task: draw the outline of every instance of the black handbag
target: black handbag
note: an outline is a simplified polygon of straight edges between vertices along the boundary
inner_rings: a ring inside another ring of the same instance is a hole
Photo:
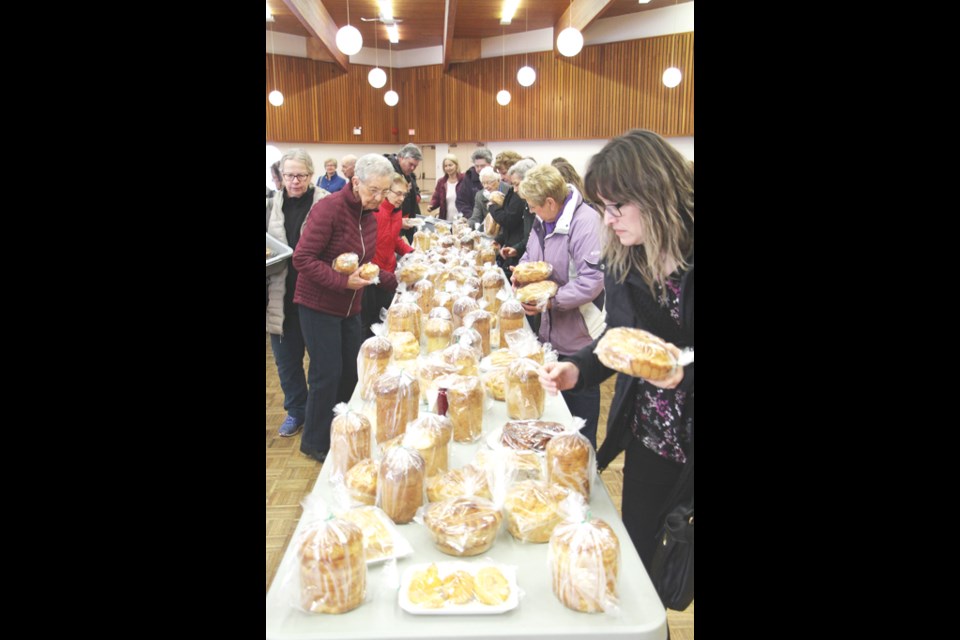
[[[665,517],[652,562],[650,576],[664,607],[680,611],[686,609],[694,599],[694,472],[693,451],[691,447],[686,464],[666,504],[673,505]]]
[[[682,502],[674,507],[666,517],[658,548],[655,553],[652,564],[651,578],[664,607],[680,611],[686,609],[694,599],[694,501],[692,496],[688,501]]]

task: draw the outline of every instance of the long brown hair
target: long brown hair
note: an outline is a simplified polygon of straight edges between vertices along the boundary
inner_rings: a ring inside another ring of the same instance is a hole
[[[693,164],[660,136],[650,131],[634,129],[610,141],[591,160],[584,180],[586,192],[593,202],[601,202],[600,194],[608,201],[636,204],[639,208],[643,229],[644,245],[623,246],[613,231],[605,225],[602,246],[602,256],[611,275],[622,284],[630,270],[636,270],[655,295],[655,283],[662,284],[670,274],[670,265],[683,269],[689,266],[686,260],[694,249],[694,179]]]

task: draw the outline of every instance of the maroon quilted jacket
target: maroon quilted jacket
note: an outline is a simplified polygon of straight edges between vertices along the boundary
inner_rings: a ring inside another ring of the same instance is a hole
[[[341,317],[353,316],[361,311],[362,291],[347,289],[348,276],[333,270],[332,265],[339,254],[351,252],[359,256],[361,265],[371,261],[375,253],[377,234],[377,223],[372,211],[361,211],[361,202],[349,186],[316,202],[310,211],[292,260],[299,274],[293,302],[324,313]]]

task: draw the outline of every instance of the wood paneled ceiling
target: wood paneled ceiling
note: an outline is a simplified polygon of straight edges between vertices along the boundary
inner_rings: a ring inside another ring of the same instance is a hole
[[[459,39],[486,38],[538,29],[553,27],[570,5],[570,0],[522,0],[510,26],[499,25],[503,0],[449,0],[451,5],[456,5],[453,37]],[[392,48],[399,50],[438,46],[443,44],[446,0],[392,0],[394,17],[404,21],[398,24],[401,41]],[[374,29],[378,28],[379,48],[386,51],[388,43],[386,27],[379,23],[361,21],[360,17],[371,18],[378,16],[379,9],[377,0],[349,0],[350,24],[360,30],[365,47],[374,47]],[[646,4],[639,4],[637,0],[591,0],[585,4],[595,4],[603,7],[594,19],[605,18],[661,8],[692,0],[653,0]],[[311,38],[311,34],[288,5],[295,6],[294,0],[266,0],[275,18],[272,29],[277,33],[286,33]],[[334,31],[347,24],[347,0],[298,0],[321,5],[336,25]],[[266,23],[266,30],[270,29],[270,23]]]

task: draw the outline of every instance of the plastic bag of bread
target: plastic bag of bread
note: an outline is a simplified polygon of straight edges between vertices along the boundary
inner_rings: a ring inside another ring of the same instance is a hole
[[[411,291],[405,291],[399,295],[397,299],[386,312],[386,322],[390,333],[411,332],[419,343],[421,335],[421,321],[422,311],[418,303],[419,294]]]
[[[656,381],[666,379],[676,370],[677,358],[666,342],[651,333],[636,328],[616,327],[608,330],[599,341],[594,351],[600,361],[609,368],[627,375]]]
[[[499,310],[500,302],[497,295],[504,286],[506,282],[503,272],[496,264],[486,264],[480,277],[483,299],[487,301],[487,310],[496,315]]]
[[[589,501],[593,480],[596,473],[596,462],[594,449],[589,440],[579,432],[586,423],[582,418],[574,418],[570,427],[550,439],[545,448],[546,458],[547,480],[551,484],[567,488],[580,494],[585,501]]]
[[[409,331],[405,331],[395,332],[391,331],[386,335],[393,347],[393,354],[394,364],[401,366],[399,361],[410,360],[415,360],[420,354],[420,342],[418,337],[413,333]],[[416,312],[419,313],[419,307]]]
[[[356,525],[361,529],[363,536],[363,546],[367,564],[412,555],[414,549],[383,510],[375,506],[363,506],[339,512],[338,517]]]
[[[517,540],[535,543],[547,543],[553,532],[563,519],[559,506],[568,494],[567,489],[530,480],[515,483],[508,491],[504,503],[504,513],[508,531]]]
[[[434,236],[433,233],[425,229],[422,229],[414,233],[413,238],[413,245],[414,249],[426,252],[431,248]]]
[[[519,286],[546,280],[553,273],[553,268],[551,264],[541,261],[534,262],[526,262],[518,264],[513,271],[513,280]]]
[[[374,284],[378,284],[380,281],[379,276],[380,270],[379,266],[372,262],[368,262],[360,266],[358,274],[362,279],[370,281]]]
[[[477,266],[488,265],[496,266],[496,259],[497,253],[489,239],[481,242],[480,248],[478,249],[476,257],[476,262]]]
[[[432,282],[428,278],[424,278],[412,284],[412,290],[420,295],[417,301],[422,313],[422,318],[427,318],[433,307],[433,300],[435,288]]]
[[[558,290],[558,284],[550,280],[544,280],[534,283],[525,285],[516,291],[516,297],[522,303],[535,306],[541,311],[545,311],[548,301],[555,296]]]
[[[487,371],[481,371],[480,376],[488,396],[495,401],[505,401],[506,367],[500,367],[491,369]]]
[[[516,356],[520,358],[527,358],[535,361],[539,364],[544,364],[544,359],[543,348],[536,335],[528,328],[525,325],[523,328],[506,333],[506,344],[511,352]]]
[[[424,331],[427,341],[426,348],[428,354],[445,348],[451,344],[453,329],[453,324],[451,319],[446,319],[438,317],[431,317],[427,319],[424,327]],[[447,311],[444,307],[439,307],[439,311]]]
[[[443,290],[435,289],[433,301],[433,310],[440,308],[446,309],[451,314],[450,317],[452,323],[452,311],[454,299],[450,293]]]
[[[371,505],[375,504],[376,500],[377,478],[380,464],[371,458],[367,458],[358,462],[346,472],[344,482],[350,499],[354,504]]]
[[[532,451],[544,453],[548,444],[556,435],[566,432],[567,428],[562,424],[557,422],[538,420],[514,420],[504,424],[499,441],[500,445],[509,449],[524,451]]]
[[[474,352],[478,361],[483,357],[483,339],[481,333],[476,329],[471,326],[464,325],[452,331],[451,340],[451,344],[459,344],[470,347]]]
[[[382,325],[376,324],[371,328],[375,335],[363,342],[359,351],[357,364],[358,380],[361,398],[365,400],[372,400],[374,396],[374,386],[377,378],[386,371],[392,360],[393,350],[393,344],[386,338],[379,334],[382,330]]]
[[[500,225],[495,221],[490,213],[487,213],[483,222],[483,233],[494,238],[500,233]]]
[[[438,353],[428,356],[420,356],[417,365],[420,390],[420,400],[430,408],[436,404],[438,381],[447,376],[458,373],[456,365],[448,363]]]
[[[524,308],[521,304],[511,293],[508,289],[502,289],[497,295],[501,302],[498,312],[499,326],[499,347],[503,348],[508,346],[506,334],[527,327]]]
[[[462,336],[460,342],[453,344],[439,352],[441,358],[446,362],[457,367],[457,372],[461,375],[474,376],[478,375],[479,359],[479,349],[474,347],[474,342],[467,336]]]
[[[490,336],[491,338],[491,324],[493,317],[491,313],[482,308],[486,303],[481,301],[481,309],[468,313],[464,318],[464,326],[475,329],[481,338],[482,353],[481,357],[490,355],[491,351]]]
[[[349,275],[358,269],[359,265],[359,256],[355,253],[342,253],[333,261],[333,269],[340,273]]]
[[[478,310],[479,306],[475,298],[468,295],[462,295],[453,302],[452,311],[454,325],[454,329],[459,328],[463,323],[464,317],[470,312]]]
[[[420,393],[418,380],[406,371],[390,367],[387,372],[379,376],[375,385],[376,405],[376,440],[379,444],[404,432],[407,424],[418,417],[420,402]]]
[[[465,252],[473,251],[479,237],[473,232],[466,232],[459,236],[460,249]]]
[[[451,223],[443,221],[439,221],[434,224],[435,232],[438,235],[451,234]]]
[[[538,379],[539,364],[527,358],[518,358],[507,367],[505,390],[508,417],[515,420],[526,419],[538,419],[542,417],[544,409],[545,393]]]
[[[578,494],[570,494],[561,505],[561,510],[564,514],[564,521],[555,528],[549,540],[548,556],[553,592],[566,607],[581,612],[604,612],[617,614],[618,610],[618,579],[620,564],[620,543],[612,528],[603,520],[590,517],[586,506],[577,502]]]
[[[485,393],[479,376],[450,375],[437,380],[437,387],[446,389],[448,408],[446,414],[453,424],[453,438],[456,443],[467,443],[476,441],[481,437]]]
[[[430,532],[438,549],[447,554],[457,556],[474,556],[489,550],[494,543],[502,520],[501,512],[491,501],[475,496],[460,496],[432,503],[424,510],[423,523]]]
[[[399,264],[395,272],[398,281],[411,285],[426,276],[428,271],[428,264],[421,262],[408,261],[401,266]]]
[[[331,466],[330,479],[342,478],[347,471],[360,461],[371,456],[371,434],[372,428],[369,420],[362,413],[350,410],[346,403],[340,402],[333,409],[334,416],[330,429],[330,447],[327,461]]]
[[[495,475],[502,464],[505,470],[507,487],[518,481],[529,480],[542,481],[545,477],[543,470],[544,461],[542,456],[533,451],[515,450],[500,447],[493,449],[480,449],[477,453],[472,464],[485,470],[488,476]]]
[[[448,470],[450,446],[453,433],[453,424],[448,417],[434,414],[424,414],[415,420],[409,423],[402,439],[402,446],[416,450],[424,460],[424,472],[426,479]]]
[[[336,517],[325,507],[305,509],[302,520],[307,523],[294,541],[298,562],[293,570],[297,572],[295,581],[288,575],[283,578],[285,584],[296,585],[288,594],[291,599],[291,604],[302,611],[313,613],[343,613],[354,609],[364,602],[366,588],[367,572],[362,530],[352,522]]]
[[[411,521],[424,500],[424,460],[416,450],[401,446],[396,446],[385,451],[381,460],[377,484],[377,505],[384,510],[394,523],[403,524]]]
[[[486,468],[474,465],[468,465],[462,468],[449,470],[444,473],[428,478],[426,482],[427,499],[431,502],[438,502],[449,498],[461,496],[477,496],[492,500],[493,497]]]

